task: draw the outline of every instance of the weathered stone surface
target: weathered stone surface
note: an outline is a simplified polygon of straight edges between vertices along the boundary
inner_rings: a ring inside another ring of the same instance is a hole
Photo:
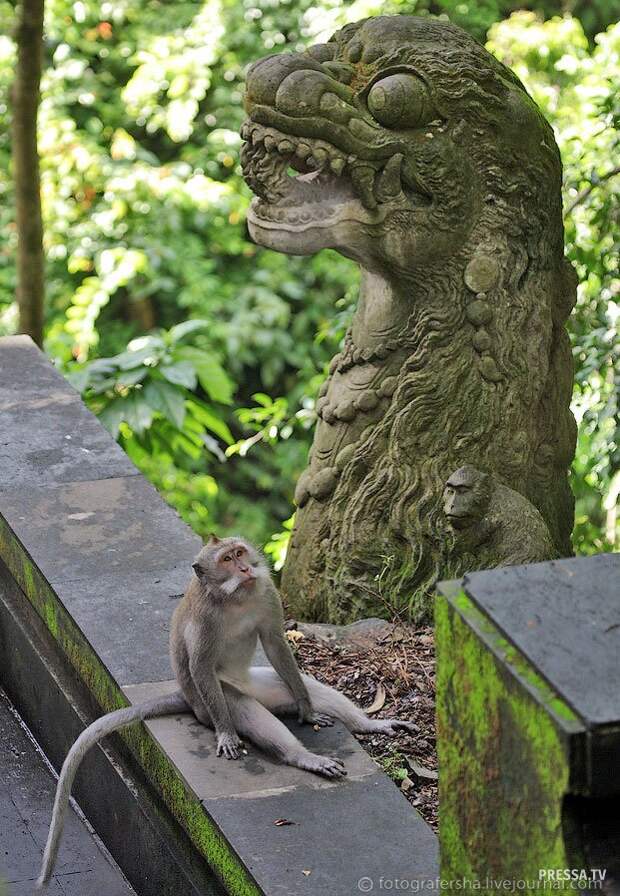
[[[550,537],[540,542],[542,556],[569,555],[574,506],[566,474],[574,453],[575,424],[569,409],[572,380],[571,354],[564,324],[575,299],[575,274],[563,256],[560,160],[553,133],[516,77],[459,28],[433,19],[393,15],[347,25],[327,43],[303,53],[270,56],[257,62],[248,72],[242,161],[246,180],[257,195],[248,216],[249,231],[260,245],[291,254],[309,254],[330,246],[361,264],[362,282],[358,306],[342,351],[334,358],[317,407],[319,416],[311,459],[298,494],[296,525],[282,579],[283,591],[295,616],[342,622],[404,604],[414,617],[427,610],[430,587],[445,568],[442,492],[449,473],[469,462],[524,498],[541,517]],[[489,551],[451,557],[451,575],[486,565]],[[286,174],[291,167],[303,173],[299,178]]]
[[[173,761],[185,780],[200,799],[211,800],[232,797],[252,799],[276,793],[284,793],[296,787],[305,789],[339,787],[341,783],[311,775],[301,770],[283,765],[249,743],[245,748],[246,752],[235,762],[227,762],[216,756],[214,734],[190,714],[151,720],[146,723],[158,744]],[[377,774],[377,766],[356,740],[339,724],[317,731],[310,725],[299,725],[293,720],[286,720],[293,733],[310,749],[323,754],[340,757],[347,765],[347,782]],[[124,692],[133,704],[178,689],[176,681],[145,683],[125,687]]]
[[[101,576],[122,571],[130,578],[136,571],[171,570],[178,566],[188,570],[201,545],[200,539],[180,523],[177,514],[163,502],[153,487],[139,476],[85,481],[45,487],[0,488],[2,515],[16,537],[30,555],[37,558],[36,566],[51,584],[81,581],[86,588]]]
[[[205,805],[226,836],[237,842],[245,854],[252,857],[250,868],[263,893],[291,896],[347,896],[363,892],[387,890],[393,881],[413,892],[430,890],[438,879],[436,837],[418,816],[414,818],[404,797],[383,774],[376,775],[327,788],[296,788],[284,796],[276,794],[245,800],[241,813],[238,798],[205,801]],[[283,816],[294,824],[277,827],[273,823]],[[379,850],[377,831],[385,832]]]
[[[86,409],[76,393],[60,381],[50,393],[41,391],[36,398],[0,388],[0,487],[34,483],[42,484],[139,475],[139,471],[96,418]],[[45,426],[39,425],[44,414]],[[0,359],[6,354],[3,346]],[[34,375],[39,374],[36,365]]]
[[[17,398],[23,406],[28,406],[32,403],[54,401],[60,397],[79,400],[79,395],[59,373],[31,339],[23,334],[9,337],[2,337],[0,356],[0,409],[7,402],[12,402]]]
[[[440,583],[436,607],[437,682],[437,730],[440,773],[440,837],[442,878],[486,882],[489,877],[537,883],[540,868],[608,869],[602,893],[617,894],[620,834],[620,701],[618,691],[620,676],[618,577],[620,556],[598,555],[473,573],[456,582]]]
[[[561,697],[592,727],[620,725],[620,553],[575,558],[466,575],[463,586],[476,605],[489,617],[545,679],[553,683]],[[615,773],[617,777],[617,790],[620,794],[620,739]]]
[[[0,691],[0,890],[3,882],[9,882],[10,896],[32,896],[34,879],[38,875],[48,828],[49,807],[53,801],[55,782],[42,757],[25,731],[4,694]],[[115,865],[103,855],[94,837],[71,807],[66,819],[63,843],[54,875],[50,882],[49,893],[58,896],[97,896],[103,892],[108,896],[131,896],[134,892]]]
[[[90,643],[96,646],[98,655],[116,681],[123,686],[145,681],[166,681],[172,676],[168,645],[171,616],[187,585],[191,572],[190,560],[186,563],[178,562],[173,568],[148,571],[120,571],[95,577],[87,583],[82,580],[63,583],[59,589],[65,607]],[[109,624],[113,617],[114,625]]]

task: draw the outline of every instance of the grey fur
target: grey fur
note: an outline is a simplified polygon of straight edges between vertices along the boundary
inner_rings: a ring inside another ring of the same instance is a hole
[[[58,782],[51,822],[43,858],[41,872],[36,884],[36,891],[44,890],[51,876],[56,860],[73,782],[80,764],[88,750],[107,735],[133,722],[155,717],[187,712],[189,707],[180,690],[164,697],[157,697],[137,705],[118,710],[108,714],[97,720],[82,732],[71,748],[63,764]]]

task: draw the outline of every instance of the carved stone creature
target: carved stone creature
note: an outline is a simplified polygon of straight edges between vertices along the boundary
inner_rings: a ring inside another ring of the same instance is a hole
[[[242,161],[245,179],[256,194],[247,221],[255,242],[289,254],[309,254],[329,246],[360,263],[362,278],[358,306],[341,353],[334,358],[317,403],[318,422],[308,467],[298,482],[296,523],[281,584],[294,615],[342,622],[404,606],[414,618],[428,609],[428,595],[443,570],[445,524],[442,509],[443,486],[450,472],[467,461],[491,472],[538,509],[551,535],[554,553],[569,554],[574,505],[566,476],[575,446],[575,424],[569,409],[572,381],[571,353],[564,325],[575,299],[575,276],[563,255],[560,158],[551,129],[516,77],[461,29],[430,18],[397,16],[372,18],[341,29],[328,43],[259,60],[248,71]]]
[[[451,550],[447,553],[464,567],[471,563],[473,569],[538,562],[557,556],[546,524],[538,510],[522,495],[471,465],[465,465],[450,475],[445,486],[443,496],[443,510],[453,536]]]

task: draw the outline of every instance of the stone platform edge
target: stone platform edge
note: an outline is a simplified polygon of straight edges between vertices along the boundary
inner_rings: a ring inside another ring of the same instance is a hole
[[[262,892],[209,816],[200,802],[186,785],[174,764],[159,747],[143,724],[126,727],[120,734],[134,756],[174,817],[187,832],[195,846],[218,875],[228,891],[236,896],[257,896]],[[109,672],[63,605],[50,583],[46,580],[10,528],[0,512],[0,555],[14,579],[43,621],[64,655],[104,713],[131,705],[122,689]]]

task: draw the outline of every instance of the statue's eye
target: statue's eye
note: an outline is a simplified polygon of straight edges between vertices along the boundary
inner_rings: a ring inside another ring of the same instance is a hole
[[[370,89],[367,99],[368,110],[379,123],[390,128],[412,128],[422,126],[438,116],[431,103],[425,83],[414,74],[396,73],[377,81]]]

